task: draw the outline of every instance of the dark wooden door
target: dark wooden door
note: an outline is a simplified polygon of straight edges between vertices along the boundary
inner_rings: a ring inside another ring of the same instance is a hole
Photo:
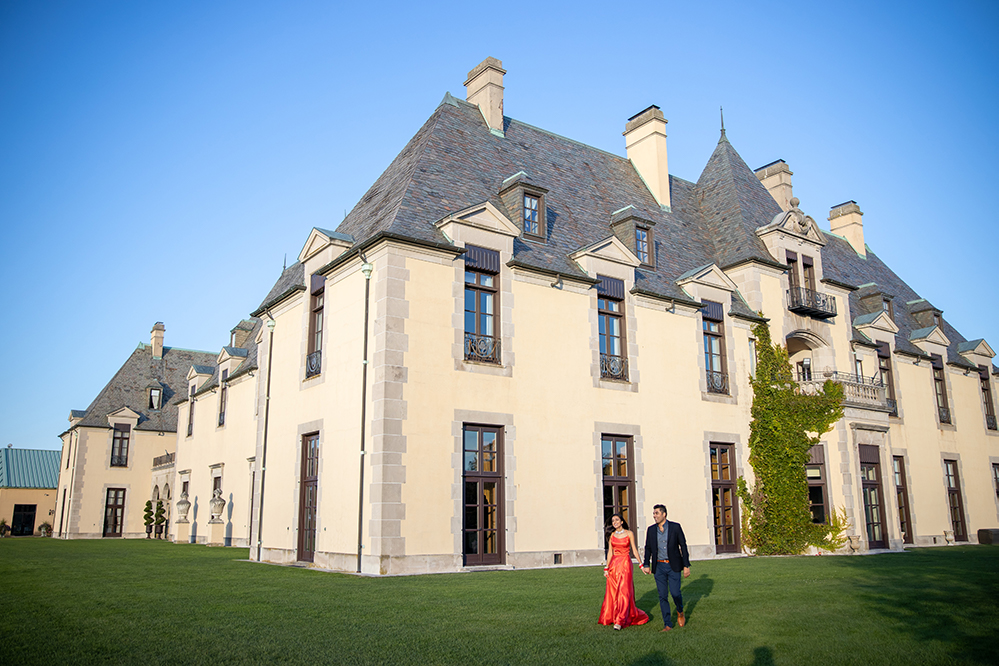
[[[464,514],[463,519],[463,556],[465,565],[478,565],[499,564],[503,562],[504,524],[502,506],[502,461],[501,428],[490,426],[464,426],[463,477]]]
[[[734,462],[734,446],[730,444],[719,444],[711,443],[710,448],[713,514],[716,548],[716,553],[740,552],[738,508],[736,500],[736,480]]]
[[[121,537],[123,528],[123,516],[125,505],[125,489],[107,488],[105,516],[103,534],[104,537]]]
[[[33,534],[36,511],[37,505],[15,504],[13,511],[11,530],[12,536],[29,536]]]
[[[298,561],[313,562],[315,553],[318,495],[319,434],[311,434],[303,437],[302,444],[301,490],[300,503]]]
[[[893,476],[895,481],[896,491],[896,495],[899,517],[899,523],[903,538],[903,543],[909,544],[913,544],[913,537],[906,480],[905,467],[903,457],[897,456],[893,458]]]

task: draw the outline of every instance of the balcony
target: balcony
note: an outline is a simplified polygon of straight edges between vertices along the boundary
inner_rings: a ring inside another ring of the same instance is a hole
[[[997,419],[995,415],[986,415],[986,425],[988,430],[993,430],[993,431],[997,430]]]
[[[836,316],[837,310],[835,297],[809,289],[800,287],[795,287],[787,290],[788,306],[789,310],[798,314],[824,319]]]
[[[320,374],[321,368],[321,359],[322,355],[321,350],[308,354],[306,361],[306,379]]]
[[[468,361],[480,362],[497,364],[501,364],[501,343],[499,339],[489,336],[475,334],[466,332],[464,336],[464,359]]]
[[[832,371],[817,372],[815,379],[802,380],[798,382],[803,394],[816,394],[820,392],[827,379],[842,385],[844,389],[843,405],[886,411],[897,416],[897,408],[894,401],[887,398],[886,388],[881,381],[880,377],[866,377],[862,375]]]
[[[951,424],[951,410],[947,407],[938,407],[939,422],[943,424]]]
[[[728,378],[726,373],[709,370],[706,371],[707,388],[708,392],[719,394],[729,394]]]
[[[608,379],[624,381],[628,381],[628,363],[627,358],[608,354],[600,354],[600,371],[602,379]]]
[[[152,466],[155,470],[155,468],[168,466],[173,464],[175,460],[175,453],[170,453],[155,457],[154,456]]]

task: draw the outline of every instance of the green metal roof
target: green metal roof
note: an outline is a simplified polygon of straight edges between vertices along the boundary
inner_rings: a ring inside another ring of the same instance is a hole
[[[0,450],[0,487],[13,488],[56,488],[58,483],[61,452],[56,450],[41,450],[6,448]]]

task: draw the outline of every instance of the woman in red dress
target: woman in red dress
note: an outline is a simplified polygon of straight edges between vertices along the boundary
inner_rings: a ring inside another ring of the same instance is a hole
[[[633,532],[628,530],[628,525],[619,514],[613,514],[610,521],[609,556],[604,568],[604,574],[607,580],[605,596],[599,618],[599,623],[605,625],[612,624],[615,631],[630,625],[641,625],[649,621],[649,616],[635,606],[635,596],[633,582],[633,567],[630,556],[634,553],[636,560],[642,562]]]

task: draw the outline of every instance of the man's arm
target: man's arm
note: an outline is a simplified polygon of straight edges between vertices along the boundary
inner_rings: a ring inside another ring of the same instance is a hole
[[[647,531],[644,552],[644,559],[641,567],[644,573],[648,573],[651,555],[651,548],[650,544],[654,536],[652,533],[652,527],[647,529]]]
[[[681,555],[681,560],[683,564],[683,573],[684,577],[689,577],[690,573],[690,568],[689,553],[684,534],[681,526],[677,523],[678,539],[678,544]]]

